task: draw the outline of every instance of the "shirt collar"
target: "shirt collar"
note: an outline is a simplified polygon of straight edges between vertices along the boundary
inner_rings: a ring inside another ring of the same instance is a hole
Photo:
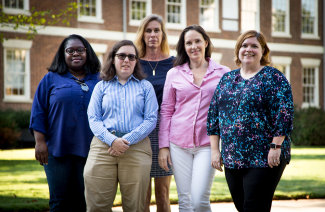
[[[140,80],[134,77],[133,73],[129,78],[128,77],[127,83],[131,80],[135,80],[137,82],[141,81]],[[118,77],[115,75],[110,81],[116,80],[117,81],[118,81]]]
[[[99,73],[94,74],[88,73],[87,73],[83,79],[83,81],[92,80],[100,79],[99,78]],[[70,78],[72,79],[76,79],[75,78],[68,70],[67,73],[65,75]]]
[[[208,75],[212,73],[216,70],[218,69],[222,69],[222,66],[219,64],[215,62],[215,61],[208,57],[206,57],[206,59],[209,63],[207,70],[206,75]],[[188,74],[192,74],[192,73],[189,67],[189,63],[188,62],[178,67],[178,69],[183,71]]]

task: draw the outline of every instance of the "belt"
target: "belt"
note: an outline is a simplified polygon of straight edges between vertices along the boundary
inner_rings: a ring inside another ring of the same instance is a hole
[[[124,132],[120,132],[113,130],[108,132],[110,132],[110,133],[118,137],[122,137],[127,134],[129,133]]]

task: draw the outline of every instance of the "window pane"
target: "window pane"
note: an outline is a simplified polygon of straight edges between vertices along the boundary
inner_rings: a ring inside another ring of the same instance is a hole
[[[146,5],[147,7],[146,2],[140,1],[132,1],[132,19],[135,20],[142,20],[145,16],[146,18]]]
[[[256,0],[242,0],[242,4],[241,19],[241,26],[243,31],[251,30],[255,30],[256,28],[256,20],[257,8],[257,4]]]
[[[314,22],[316,14],[315,13],[315,1],[313,0],[302,0],[302,32],[308,34],[314,34],[314,30],[315,26],[313,25],[315,24]]]
[[[24,92],[25,82],[25,62],[26,50],[6,50],[6,55],[7,55],[6,59],[5,78],[6,86],[5,91],[6,89],[6,95],[24,95],[25,91]]]

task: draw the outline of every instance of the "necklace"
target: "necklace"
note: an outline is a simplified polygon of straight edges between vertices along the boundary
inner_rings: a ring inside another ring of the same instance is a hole
[[[83,78],[87,73],[86,73],[79,77],[77,77],[70,72],[70,74],[79,80]]]
[[[155,76],[155,70],[159,62],[159,60],[157,63],[154,69],[153,67],[152,67],[149,61],[148,62],[153,71],[153,76]]]

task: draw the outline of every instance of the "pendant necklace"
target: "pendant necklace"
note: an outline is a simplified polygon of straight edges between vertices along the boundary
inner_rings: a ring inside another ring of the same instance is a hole
[[[153,76],[155,76],[155,70],[159,62],[159,60],[157,63],[154,69],[153,67],[152,67],[149,61],[148,62],[153,71]]]

